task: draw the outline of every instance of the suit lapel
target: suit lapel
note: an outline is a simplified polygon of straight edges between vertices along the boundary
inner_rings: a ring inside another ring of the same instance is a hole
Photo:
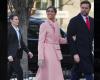
[[[12,27],[12,31],[13,33],[16,37],[18,40],[17,34],[14,28],[11,26]]]
[[[13,35],[18,42],[18,39],[17,34],[14,28],[13,27],[12,25],[11,27]]]
[[[20,42],[22,39],[22,35],[20,29],[19,30],[20,38]]]
[[[86,28],[84,29],[87,30],[89,33],[90,31],[88,29],[86,24],[82,16],[80,15],[82,14],[77,15],[79,16],[79,19],[81,23],[82,27]],[[91,26],[91,24],[89,25]],[[91,28],[92,27],[90,27],[90,28]]]
[[[89,16],[90,26],[90,33],[92,30],[93,24],[91,23],[93,23],[90,17]]]

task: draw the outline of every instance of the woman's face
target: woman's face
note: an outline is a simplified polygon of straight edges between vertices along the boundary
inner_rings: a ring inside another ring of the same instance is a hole
[[[55,19],[55,16],[56,14],[53,8],[49,8],[46,12],[48,19]]]

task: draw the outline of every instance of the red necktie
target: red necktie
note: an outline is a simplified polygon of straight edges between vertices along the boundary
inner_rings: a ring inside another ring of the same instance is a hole
[[[88,28],[89,31],[90,29],[90,23],[88,17],[86,17],[86,24]]]

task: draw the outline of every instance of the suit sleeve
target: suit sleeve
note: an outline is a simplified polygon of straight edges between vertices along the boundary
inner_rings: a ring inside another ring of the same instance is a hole
[[[68,25],[67,32],[67,38],[69,46],[70,52],[72,55],[77,54],[78,54],[78,50],[76,42],[73,38],[73,36],[77,36],[76,32],[77,34],[77,30],[76,26],[77,28],[75,20],[73,20],[71,19]]]
[[[10,48],[10,42],[11,36],[9,28],[8,29],[7,39],[8,47],[8,56],[12,56],[11,52],[9,51],[11,51]],[[10,38],[9,39],[9,37],[10,37]]]
[[[8,49],[8,56],[16,57],[15,56],[15,54],[14,53],[16,49],[15,48],[12,43],[13,39],[12,37],[13,37],[12,33],[13,34],[11,30],[11,28],[8,28],[7,40],[8,46],[7,51]]]
[[[44,23],[40,25],[39,34],[38,49],[38,60],[43,59],[44,59],[44,50],[45,46],[44,48],[45,45],[44,45],[46,34],[46,28],[45,23]]]

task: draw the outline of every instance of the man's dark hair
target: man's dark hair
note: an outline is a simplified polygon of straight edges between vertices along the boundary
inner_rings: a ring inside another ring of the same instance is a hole
[[[46,10],[47,12],[49,8],[52,8],[53,9],[55,13],[57,13],[57,9],[53,6],[49,6]]]
[[[11,23],[10,20],[14,20],[13,19],[16,15],[18,18],[18,15],[14,13],[12,14],[8,17],[8,26],[12,24]]]
[[[82,1],[80,4],[80,5],[85,4],[89,4],[89,8],[91,8],[91,3],[89,1],[85,0],[86,1]]]
[[[9,20],[13,20],[14,15],[15,16],[19,16],[16,14],[12,14],[9,16]]]

